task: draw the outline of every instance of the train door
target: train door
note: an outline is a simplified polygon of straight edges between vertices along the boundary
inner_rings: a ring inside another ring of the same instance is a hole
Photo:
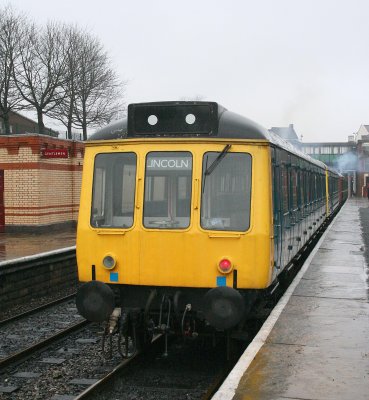
[[[0,170],[0,233],[4,232],[5,226],[5,216],[4,197],[4,170]]]
[[[302,212],[302,223],[303,221],[302,228],[303,233],[302,238],[302,245],[303,243],[304,245],[307,240],[307,235],[308,229],[307,218],[309,214],[308,211],[309,194],[308,181],[308,166],[307,162],[303,161],[302,164],[302,179],[301,183],[302,195],[302,206],[301,204]]]
[[[289,198],[290,184],[289,179],[290,161],[289,156],[287,152],[283,150],[279,150],[280,178],[280,185],[278,189],[279,196],[280,200],[281,218],[281,232],[282,236],[281,241],[281,268],[287,264],[288,259],[289,233],[290,225]]]
[[[192,155],[188,152],[150,152],[147,157],[145,183],[144,217],[143,220],[145,228],[150,229],[162,229],[166,230],[177,229],[187,229],[190,223],[190,210],[192,190]]]
[[[332,212],[334,210],[335,194],[336,190],[335,189],[335,178],[332,174],[330,177],[330,208]]]
[[[303,196],[302,167],[302,163],[300,159],[296,159],[296,205],[297,209],[296,214],[297,232],[296,243],[299,249],[302,244],[303,228]]]
[[[274,265],[277,270],[281,268],[282,242],[282,219],[281,198],[281,194],[280,190],[281,184],[281,170],[280,166],[279,153],[277,149],[271,147],[272,157],[272,163],[273,185],[273,213],[274,235]]]
[[[362,188],[362,197],[368,197],[368,192],[369,180],[369,176],[368,174],[364,174],[364,186]]]

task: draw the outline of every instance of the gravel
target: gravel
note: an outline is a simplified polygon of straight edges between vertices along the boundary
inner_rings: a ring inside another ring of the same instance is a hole
[[[138,400],[145,399],[156,400],[179,399],[194,400],[203,398],[209,387],[228,364],[225,357],[226,351],[223,341],[215,347],[211,346],[210,339],[207,343],[200,340],[184,344],[180,339],[169,347],[167,358],[160,354],[154,353],[146,357],[142,361],[123,371],[105,388],[97,393],[91,398],[101,400],[113,400],[117,399]]]
[[[74,299],[49,307],[37,313],[13,322],[6,323],[0,330],[0,360],[12,354],[20,351],[46,338],[51,336],[76,323],[84,319],[77,313]]]
[[[78,285],[72,283],[69,287],[55,291],[51,294],[44,296],[38,297],[36,296],[26,303],[24,304],[18,304],[13,307],[0,311],[0,321],[25,312],[48,303],[55,300],[66,296],[75,293],[77,289]]]
[[[4,393],[0,394],[0,399],[9,399],[16,400],[35,399],[40,400],[52,398],[54,394],[67,395],[76,395],[84,390],[86,386],[73,384],[69,383],[74,379],[89,378],[96,379],[101,378],[104,374],[112,369],[120,360],[120,356],[116,355],[112,360],[106,361],[101,357],[101,328],[97,325],[92,324],[82,330],[70,335],[62,341],[49,347],[49,348],[41,353],[38,353],[31,358],[16,367],[10,368],[0,375],[0,386],[18,386],[18,390],[10,394]],[[35,377],[30,379],[17,377],[15,374],[20,372],[31,372],[40,374],[39,378]],[[61,363],[52,364],[44,361],[49,361],[54,358],[54,361],[63,360]],[[84,339],[83,344],[77,339]],[[86,343],[86,339],[91,339],[91,341]]]

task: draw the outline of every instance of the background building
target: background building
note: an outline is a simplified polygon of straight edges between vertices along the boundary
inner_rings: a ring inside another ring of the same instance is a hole
[[[348,170],[357,170],[357,143],[353,142],[322,142],[320,143],[301,143],[301,147],[302,151],[310,156],[323,162],[327,165],[341,172],[344,172]]]
[[[301,142],[298,137],[293,124],[291,124],[287,127],[272,127],[270,130],[278,135],[295,146],[296,148],[301,149]]]
[[[280,136],[308,155],[323,162],[327,165],[348,176],[349,182],[349,192],[356,195],[366,197],[367,195],[367,188],[369,184],[369,125],[361,125],[358,131],[349,136],[347,142],[304,142],[300,141],[292,123],[287,127],[274,127],[270,130]]]
[[[24,232],[28,231],[47,230],[77,223],[84,148],[84,143],[70,140],[59,139],[44,135],[31,134],[0,136],[0,231],[6,232],[19,231]]]
[[[35,133],[39,133],[38,123],[16,112],[9,112],[9,126],[10,124],[9,132],[5,132],[5,129],[3,120],[0,116],[0,134],[5,135],[3,134],[11,135],[16,134]],[[45,134],[54,137],[58,137],[59,133],[49,128],[45,127]]]

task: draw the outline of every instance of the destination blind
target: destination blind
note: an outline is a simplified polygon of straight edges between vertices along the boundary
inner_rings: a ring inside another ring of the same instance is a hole
[[[151,171],[166,170],[166,171],[171,170],[177,170],[188,171],[192,169],[192,157],[148,157],[146,165],[147,170]]]

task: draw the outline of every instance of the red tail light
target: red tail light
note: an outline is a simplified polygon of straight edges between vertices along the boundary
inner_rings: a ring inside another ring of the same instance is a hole
[[[231,261],[225,258],[226,259],[223,259],[219,262],[218,267],[220,271],[220,272],[225,273],[229,273],[232,269],[232,265]]]

